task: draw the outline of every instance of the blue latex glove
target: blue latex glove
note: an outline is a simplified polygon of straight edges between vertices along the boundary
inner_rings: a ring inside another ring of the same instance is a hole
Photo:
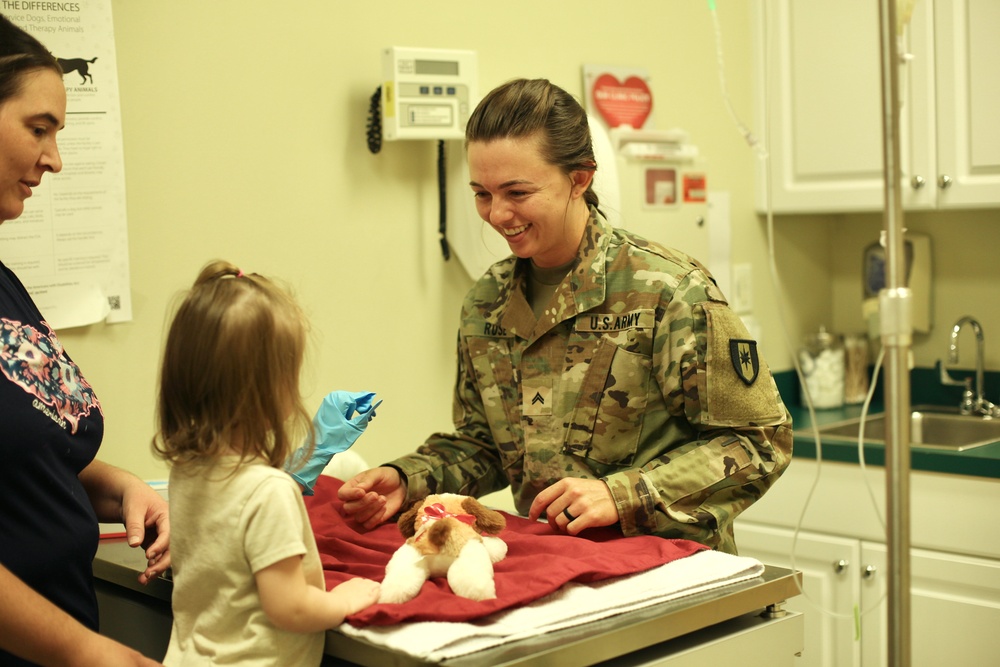
[[[365,430],[369,422],[375,415],[375,410],[383,401],[372,402],[375,396],[375,392],[357,392],[335,391],[326,395],[313,420],[316,439],[316,445],[309,459],[302,463],[306,449],[302,448],[296,451],[286,465],[286,471],[304,488],[303,495],[313,495],[313,488],[319,476],[335,454],[346,450],[353,445]]]

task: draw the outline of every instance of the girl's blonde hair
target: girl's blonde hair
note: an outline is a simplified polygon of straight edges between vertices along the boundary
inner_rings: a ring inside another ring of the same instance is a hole
[[[293,445],[291,434],[302,433],[311,450],[313,438],[310,416],[304,408],[299,389],[299,376],[306,346],[307,328],[306,317],[290,295],[271,281],[257,274],[246,274],[228,262],[217,260],[205,266],[173,318],[163,354],[158,403],[158,431],[153,440],[153,451],[173,464],[213,459],[234,450],[245,460],[263,457],[272,467],[281,467],[297,445]]]

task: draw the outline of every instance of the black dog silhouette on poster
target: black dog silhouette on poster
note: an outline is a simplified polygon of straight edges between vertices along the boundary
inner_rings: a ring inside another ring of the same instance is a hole
[[[89,65],[95,62],[97,59],[96,57],[89,60],[78,58],[67,59],[57,58],[58,63],[63,71],[64,75],[73,72],[78,72],[82,79],[82,83],[87,83],[89,78],[90,83],[93,84],[93,78],[89,73]]]

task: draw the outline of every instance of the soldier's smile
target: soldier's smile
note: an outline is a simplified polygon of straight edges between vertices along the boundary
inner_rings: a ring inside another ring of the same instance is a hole
[[[524,225],[514,228],[500,228],[500,230],[504,236],[509,238],[514,237],[526,231],[531,225]]]

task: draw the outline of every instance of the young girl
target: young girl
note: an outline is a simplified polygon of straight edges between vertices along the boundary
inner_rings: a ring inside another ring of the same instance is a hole
[[[172,322],[164,353],[158,409],[159,430],[153,448],[172,464],[169,483],[172,530],[173,605],[174,621],[165,664],[169,666],[213,664],[266,665],[320,665],[324,643],[323,631],[378,600],[379,584],[356,577],[326,592],[316,544],[298,485],[281,468],[294,449],[292,435],[312,429],[297,388],[307,335],[304,315],[292,299],[272,282],[256,274],[246,274],[227,262],[217,261],[205,266]]]

